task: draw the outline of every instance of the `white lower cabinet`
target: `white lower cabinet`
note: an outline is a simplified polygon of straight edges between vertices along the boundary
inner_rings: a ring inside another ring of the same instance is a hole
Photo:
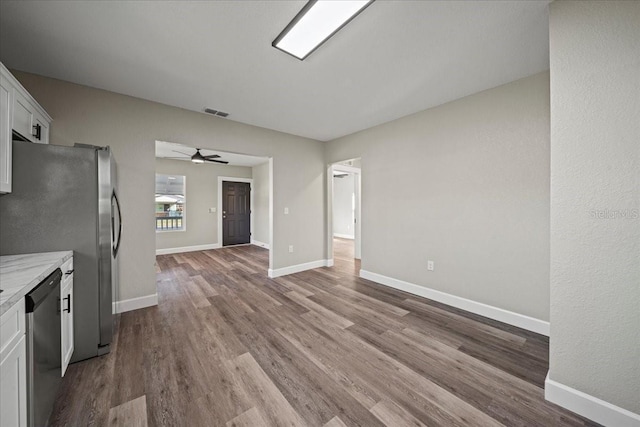
[[[0,426],[11,426],[22,427],[27,426],[27,395],[26,374],[27,370],[25,326],[25,308],[24,300],[5,312],[0,319]]]
[[[73,257],[62,266],[63,278],[61,282],[61,341],[62,363],[62,375],[63,377],[73,354],[74,349],[73,298]]]

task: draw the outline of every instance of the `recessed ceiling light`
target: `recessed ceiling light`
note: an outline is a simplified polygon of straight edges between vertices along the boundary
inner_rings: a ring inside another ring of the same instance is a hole
[[[368,6],[374,0],[362,0],[358,1],[346,0],[342,1],[328,0],[310,0],[273,42],[272,46],[297,58],[303,60]]]

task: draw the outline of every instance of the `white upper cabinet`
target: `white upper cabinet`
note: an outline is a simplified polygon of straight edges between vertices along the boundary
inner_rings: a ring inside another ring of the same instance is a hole
[[[52,119],[6,68],[1,62],[0,65],[0,193],[10,193],[12,170],[11,166],[12,152],[12,132],[16,132],[23,139],[36,143],[49,144],[49,130]]]
[[[12,130],[18,133],[25,138],[31,140],[32,136],[32,125],[34,117],[33,109],[25,96],[19,91],[15,91],[13,102],[13,119]]]
[[[9,82],[5,77],[3,73],[0,77],[0,168],[0,193],[7,193],[11,191],[11,182],[12,170],[11,166],[12,150],[11,137],[12,131],[11,127],[12,119],[12,108],[10,108],[13,102],[13,89]]]

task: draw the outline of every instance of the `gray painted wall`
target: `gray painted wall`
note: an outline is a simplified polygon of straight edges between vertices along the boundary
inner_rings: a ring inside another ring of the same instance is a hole
[[[270,191],[269,186],[269,162],[252,167],[253,179],[253,186],[254,208],[252,214],[254,217],[254,229],[252,232],[252,239],[261,243],[270,244],[269,239],[269,195]]]
[[[15,76],[54,119],[51,128],[51,144],[70,145],[77,142],[112,146],[118,163],[119,183],[124,225],[120,269],[120,298],[127,299],[156,294],[154,204],[155,140],[170,141],[199,147],[273,158],[274,216],[273,269],[324,259],[326,252],[326,233],[324,204],[326,188],[323,143],[295,136],[210,116],[114,93],[22,72],[14,72]],[[288,253],[288,245],[294,245],[295,253]],[[282,214],[285,206],[289,208],[289,215]]]
[[[186,216],[186,231],[166,231],[156,232],[156,249],[177,248],[182,247],[221,243],[217,233],[217,223],[220,207],[217,206],[218,200],[218,176],[252,178],[252,167],[241,167],[207,163],[200,165],[185,161],[176,160],[156,159],[156,173],[186,176],[186,206],[185,210]],[[217,207],[216,213],[208,213],[211,207]]]
[[[391,122],[327,143],[326,158],[328,163],[361,157],[362,171],[362,269],[544,320],[549,319],[549,74],[545,72]],[[435,260],[435,271],[427,271],[427,259]]]
[[[355,188],[355,181],[353,175],[348,175],[340,178],[336,177],[333,178],[333,233],[348,236],[354,237],[354,222],[352,206],[352,199]]]
[[[555,1],[550,6],[551,126],[551,310],[550,379],[636,413],[640,414],[640,229],[640,81],[640,2],[577,2]]]

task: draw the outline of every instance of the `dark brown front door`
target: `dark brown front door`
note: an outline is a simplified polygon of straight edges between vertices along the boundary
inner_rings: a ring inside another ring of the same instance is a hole
[[[223,181],[222,189],[223,193],[223,246],[250,243],[251,236],[250,231],[250,183]]]

